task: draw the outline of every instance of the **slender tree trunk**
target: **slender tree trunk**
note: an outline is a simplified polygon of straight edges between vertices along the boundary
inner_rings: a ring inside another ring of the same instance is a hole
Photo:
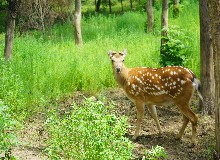
[[[96,4],[96,0],[95,2],[96,6],[96,12],[99,12],[101,3],[101,0],[98,0]]]
[[[124,11],[123,6],[123,0],[121,0],[121,11],[123,12]]]
[[[111,2],[111,0],[109,0],[109,9],[110,13],[112,13]]]
[[[213,51],[211,35],[210,24],[210,18],[208,12],[208,5],[206,0],[200,0],[200,5],[199,3],[200,9],[200,58],[200,65],[201,63],[200,72],[201,72],[200,77],[202,85],[201,92],[203,96],[204,100],[202,104],[200,101],[200,109],[202,110],[203,114],[207,114],[209,115],[214,114],[214,75],[213,56]]]
[[[12,53],[13,45],[14,35],[15,23],[15,19],[17,15],[17,9],[18,1],[16,0],[8,0],[8,7],[7,18],[8,16],[7,21],[7,26],[5,38],[5,42],[4,55],[5,59],[10,60],[12,59]]]
[[[173,0],[173,17],[179,17],[179,0]]]
[[[148,30],[149,32],[153,32],[154,28],[154,18],[153,9],[152,0],[147,0],[147,10],[146,8],[147,12],[148,26]]]
[[[213,49],[214,67],[215,88],[215,99],[214,103],[215,107],[215,128],[216,146],[216,150],[218,155],[216,155],[216,159],[219,158],[220,158],[220,0],[209,0],[208,2],[210,18],[211,20],[211,28]]]
[[[130,0],[130,8],[132,9],[133,8],[133,4],[132,0]]]
[[[161,36],[162,36],[161,39],[161,46],[165,44],[167,41],[167,39],[163,37],[167,37],[168,23],[168,0],[163,0],[162,3],[162,8],[161,23],[161,29],[162,27]]]
[[[76,45],[80,46],[82,45],[82,41],[81,26],[81,0],[75,0],[75,8],[74,21],[75,37],[75,41]]]

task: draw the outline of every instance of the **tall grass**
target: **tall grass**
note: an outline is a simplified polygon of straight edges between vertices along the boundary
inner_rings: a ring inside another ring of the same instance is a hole
[[[107,50],[121,50],[127,47],[128,54],[124,63],[129,67],[141,66],[158,67],[159,63],[160,35],[159,26],[154,34],[144,33],[144,27],[146,20],[146,14],[143,12],[127,12],[121,15],[103,15],[83,17],[82,23],[83,45],[80,49],[74,43],[73,32],[73,28],[72,24],[56,25],[45,34],[35,31],[29,32],[22,36],[16,35],[14,41],[13,60],[10,64],[13,74],[18,75],[22,82],[23,86],[22,94],[25,100],[24,109],[30,112],[40,111],[44,108],[35,106],[42,106],[50,100],[63,95],[70,94],[75,91],[80,90],[86,91],[92,93],[96,93],[103,89],[116,86],[115,82],[112,75],[111,63],[107,55]],[[198,10],[197,3],[191,5],[195,10],[186,6],[178,19],[174,19],[170,18],[170,25],[178,25],[186,31],[192,39],[191,43],[191,47],[189,51],[191,56],[190,60],[186,66],[193,69],[198,75],[199,71],[199,37]],[[4,47],[2,35],[0,37],[0,50],[3,52]],[[156,20],[160,19],[160,14],[156,10]],[[4,94],[0,98],[4,100]],[[159,21],[156,21],[158,26]]]

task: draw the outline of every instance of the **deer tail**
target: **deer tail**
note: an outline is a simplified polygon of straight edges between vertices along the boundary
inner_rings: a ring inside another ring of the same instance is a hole
[[[202,102],[203,100],[203,98],[201,94],[201,85],[200,81],[196,78],[194,77],[193,81],[192,82],[193,85],[197,92],[199,97],[201,100]]]

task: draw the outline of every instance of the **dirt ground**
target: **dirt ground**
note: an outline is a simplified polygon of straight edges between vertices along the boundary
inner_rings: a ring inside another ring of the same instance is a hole
[[[160,120],[160,123],[163,131],[162,135],[159,135],[156,125],[154,121],[151,117],[149,113],[146,108],[145,114],[142,125],[142,130],[140,137],[135,141],[133,141],[135,147],[133,151],[136,157],[135,159],[141,159],[144,155],[144,150],[150,150],[154,146],[158,145],[163,147],[167,153],[170,160],[206,160],[219,159],[217,158],[213,158],[213,145],[215,144],[214,135],[214,116],[203,116],[198,113],[196,114],[199,116],[199,120],[197,136],[197,143],[195,147],[191,148],[189,146],[190,141],[191,137],[191,124],[189,123],[186,129],[183,137],[180,141],[175,139],[175,137],[182,124],[182,116],[179,112],[176,106],[171,106],[169,107],[157,107],[158,116]],[[32,160],[43,160],[48,158],[43,151],[45,147],[45,143],[44,142],[47,137],[44,127],[44,123],[45,115],[40,113],[39,115],[31,120],[26,124],[25,123],[25,128],[19,138],[22,144],[12,150],[12,154],[18,159],[25,160],[25,159]],[[96,95],[97,98],[101,96],[105,96],[109,100],[113,101],[116,106],[115,112],[118,116],[125,115],[129,117],[128,121],[130,125],[128,132],[126,136],[130,139],[134,133],[136,120],[136,110],[134,105],[124,94],[123,90],[119,89],[110,89]],[[90,96],[90,95],[77,92],[74,96],[66,98],[65,100],[60,101],[60,107],[61,111],[69,109],[72,102],[81,103],[84,98]],[[199,98],[195,95],[192,99],[191,105],[194,110],[198,107],[198,102]]]

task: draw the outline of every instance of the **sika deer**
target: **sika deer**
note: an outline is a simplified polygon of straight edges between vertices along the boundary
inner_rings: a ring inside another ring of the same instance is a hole
[[[109,51],[108,54],[112,62],[112,66],[114,77],[117,82],[119,86],[123,88],[129,99],[135,103],[137,111],[137,124],[135,133],[132,139],[136,139],[139,135],[141,128],[141,123],[144,112],[144,106],[147,105],[153,119],[155,120],[159,133],[163,133],[162,132],[158,119],[156,110],[155,105],[165,105],[176,104],[183,116],[183,123],[178,135],[176,136],[180,140],[189,121],[192,123],[192,134],[191,145],[194,146],[196,139],[197,117],[194,112],[190,108],[190,100],[193,93],[195,89],[197,90],[200,98],[203,99],[199,91],[200,87],[200,83],[193,72],[186,68],[178,66],[173,66],[158,68],[149,68],[145,67],[131,68],[127,68],[124,64],[124,59],[127,53],[126,49],[122,52]]]

